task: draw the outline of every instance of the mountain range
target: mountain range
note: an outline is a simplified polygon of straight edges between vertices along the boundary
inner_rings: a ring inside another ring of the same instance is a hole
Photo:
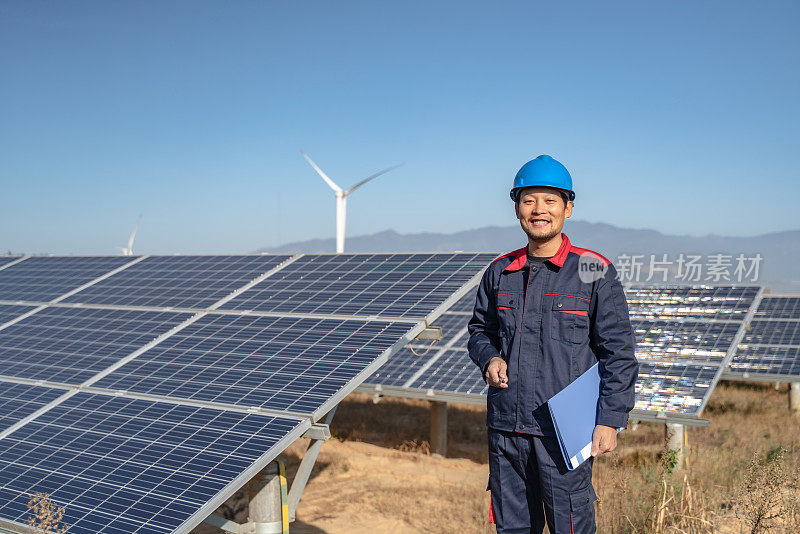
[[[694,236],[665,234],[655,230],[621,228],[608,224],[569,220],[563,229],[574,245],[596,251],[612,261],[619,272],[621,280],[634,283],[760,283],[775,291],[800,292],[800,230],[769,233],[751,237],[731,237],[718,235]],[[527,240],[518,226],[499,227],[494,226],[450,233],[425,233],[403,234],[390,230],[368,235],[348,237],[346,243],[347,252],[490,252],[501,254],[524,246]],[[258,249],[258,253],[331,253],[335,251],[335,239],[317,239]]]

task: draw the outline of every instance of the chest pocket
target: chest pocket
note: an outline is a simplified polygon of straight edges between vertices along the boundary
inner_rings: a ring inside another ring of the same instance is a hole
[[[524,295],[520,293],[498,293],[496,297],[496,311],[501,330],[506,333],[509,339],[515,331],[516,323],[516,318],[522,307],[524,302]]]
[[[588,313],[590,300],[579,296],[559,295],[553,295],[553,300],[551,308],[551,338],[570,343],[582,343],[588,341],[588,332],[589,320]]]

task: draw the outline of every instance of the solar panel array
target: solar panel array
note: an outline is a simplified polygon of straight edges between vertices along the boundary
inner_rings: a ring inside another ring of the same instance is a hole
[[[744,321],[757,299],[760,286],[689,286],[651,285],[627,287],[626,292],[636,343],[636,355],[641,364],[636,389],[636,412],[660,415],[671,414],[693,418],[699,417],[724,367],[728,362]],[[360,391],[402,396],[483,403],[488,388],[479,371],[469,358],[466,347],[468,336],[462,329],[458,340],[452,339],[458,326],[465,328],[474,305],[476,289],[457,303],[433,325],[443,325],[443,330],[450,333],[442,339],[439,350],[423,357],[416,356],[408,348],[397,353],[369,379]],[[416,343],[411,345],[418,354],[424,345]]]
[[[29,257],[0,271],[0,521],[22,524],[30,514],[27,504],[31,492],[50,493],[55,503],[66,508],[64,521],[73,533],[135,533],[188,532],[365,378],[393,351],[407,343],[463,286],[475,280],[494,255],[391,254],[385,255],[99,257]]]
[[[729,367],[732,378],[747,379],[800,381],[800,296],[780,295],[765,295],[761,300],[737,348]]]

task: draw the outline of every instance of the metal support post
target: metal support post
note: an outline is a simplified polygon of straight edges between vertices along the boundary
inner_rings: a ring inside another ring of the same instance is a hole
[[[666,446],[667,450],[672,450],[676,452],[676,464],[675,468],[680,470],[688,468],[688,436],[685,425],[672,423],[666,423],[665,428]]]
[[[789,389],[789,408],[796,416],[800,417],[800,382],[791,382]]]
[[[438,401],[429,401],[431,417],[430,424],[431,452],[442,456],[446,456],[447,444],[447,403]]]
[[[250,480],[248,484],[249,513],[248,521],[256,524],[265,523],[281,523],[281,491],[278,465],[273,461],[257,475]]]
[[[327,433],[313,437],[303,457],[297,472],[292,483],[288,496],[289,514],[289,520],[294,522],[296,515],[296,510],[303,491],[309,479],[315,463],[323,443],[330,438],[330,433],[328,427],[331,423],[337,407],[335,405],[326,416],[324,429]]]

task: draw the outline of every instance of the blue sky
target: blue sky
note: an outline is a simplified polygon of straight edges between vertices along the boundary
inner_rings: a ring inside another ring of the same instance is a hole
[[[348,204],[348,236],[392,229],[402,232],[451,232],[491,225],[516,224],[507,192],[516,170],[527,160],[545,152],[562,161],[572,173],[577,195],[574,218],[675,234],[748,236],[800,227],[795,204],[800,192],[798,164],[800,130],[800,5],[795,2],[287,2],[49,2],[0,0],[0,174],[4,203],[0,215],[0,251],[111,254],[125,243],[139,213],[144,214],[135,249],[139,253],[239,253],[288,241],[334,236],[334,195],[299,155],[302,148],[343,188],[384,167],[405,161],[405,165],[355,192]]]

